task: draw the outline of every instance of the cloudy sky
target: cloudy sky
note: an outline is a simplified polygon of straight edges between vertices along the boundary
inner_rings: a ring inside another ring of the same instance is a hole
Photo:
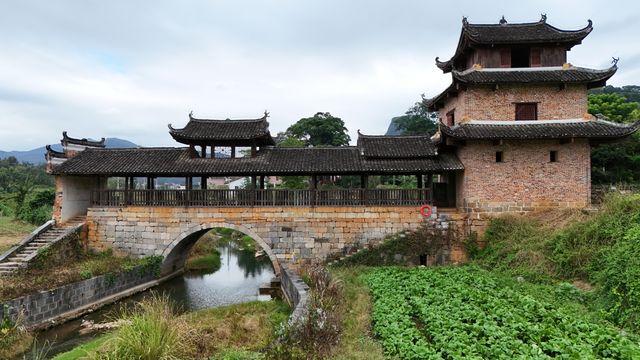
[[[569,61],[576,65],[597,68],[610,67],[611,56],[620,57],[619,70],[609,83],[616,86],[640,83],[640,2],[620,1],[607,5],[602,1],[467,1],[383,0],[164,1],[86,0],[32,1],[3,1],[0,13],[0,150],[26,150],[58,141],[64,129],[73,137],[121,137],[144,146],[176,146],[167,132],[167,123],[182,128],[190,111],[200,118],[257,118],[268,109],[272,134],[282,131],[300,118],[327,111],[344,119],[354,141],[357,128],[368,134],[384,134],[391,118],[401,114],[423,94],[434,96],[448,86],[450,78],[434,66],[434,58],[449,59],[457,44],[463,15],[472,23],[496,23],[503,14],[509,22],[535,22],[546,12],[549,24],[566,29],[580,29],[592,18],[595,31],[569,53]]]

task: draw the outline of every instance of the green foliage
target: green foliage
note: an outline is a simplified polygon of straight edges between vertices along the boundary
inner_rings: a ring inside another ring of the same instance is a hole
[[[606,199],[603,207],[597,215],[580,222],[575,222],[553,236],[549,242],[550,256],[555,265],[557,275],[566,278],[572,278],[576,277],[593,281],[597,280],[597,273],[607,266],[606,260],[612,246],[625,237],[630,225],[640,223],[640,195],[625,196],[612,194]]]
[[[177,316],[173,305],[166,296],[161,297],[154,295],[150,300],[146,300],[139,304],[137,308],[130,313],[123,313],[122,318],[126,320],[118,330],[115,336],[108,341],[103,348],[92,354],[89,358],[98,359],[130,359],[151,360],[174,359],[185,359],[195,357],[194,334],[192,329],[182,317]]]
[[[257,352],[240,350],[230,350],[232,351],[225,352],[217,356],[209,358],[212,360],[261,360],[265,359],[265,355],[261,353]]]
[[[617,241],[605,255],[604,266],[597,274],[597,280],[600,285],[597,291],[604,312],[611,321],[626,327],[636,330],[640,330],[640,223],[637,223],[627,230],[622,241]]]
[[[628,101],[640,103],[640,86],[636,85],[628,85],[620,87],[616,87],[609,85],[599,88],[590,90],[589,93],[592,94],[613,93],[621,95],[625,97]]]
[[[164,260],[164,256],[151,255],[153,256],[146,256],[140,260],[139,265],[141,275],[148,274],[154,274],[157,278],[161,273],[161,265]]]
[[[430,113],[424,106],[422,102],[416,102],[411,108],[406,111],[405,115],[397,117],[392,120],[403,135],[433,135],[437,130],[437,113]]]
[[[209,255],[201,256],[194,258],[188,260],[185,266],[187,270],[197,271],[201,271],[214,272],[221,268],[221,261],[220,252],[216,250],[215,252]]]
[[[640,357],[640,348],[634,339],[629,339],[614,328],[595,322],[588,321],[574,312],[574,308],[563,303],[539,298],[537,288],[523,288],[509,278],[502,278],[475,267],[405,268],[378,268],[368,275],[367,279],[374,301],[372,313],[374,333],[381,338],[387,355],[404,359],[503,358],[608,358],[631,359]]]
[[[303,142],[305,146],[311,145],[314,146],[341,146],[348,145],[350,140],[347,129],[342,119],[333,116],[329,113],[318,112],[313,117],[303,118],[288,128],[286,132],[287,136],[297,139]]]
[[[640,111],[640,104],[636,102],[628,102],[624,96],[614,93],[603,93],[599,94],[588,94],[588,112],[593,115],[601,114],[610,120],[616,122],[627,122],[633,118],[633,116],[638,115],[638,111]]]
[[[640,134],[636,133],[621,143],[600,145],[592,150],[592,182],[597,183],[604,183],[604,184],[625,182],[630,183],[640,183]],[[622,123],[640,120],[640,104],[636,102],[630,102],[622,95],[615,92],[616,87],[605,92],[589,95],[588,99],[589,103],[588,108],[589,113],[593,115],[601,114],[613,121]],[[637,87],[633,88],[637,91]]]
[[[530,281],[543,282],[550,282],[552,277],[556,275],[554,265],[550,258],[547,244],[551,241],[552,231],[542,225],[539,221],[512,217],[492,218],[483,236],[485,246],[477,255],[474,261],[484,267],[508,272],[514,275],[523,277]]]

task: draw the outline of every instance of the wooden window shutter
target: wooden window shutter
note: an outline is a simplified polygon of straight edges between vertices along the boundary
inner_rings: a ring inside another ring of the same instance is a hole
[[[500,49],[500,67],[505,68],[510,68],[511,66],[511,49],[509,48],[502,48],[504,49]]]
[[[448,126],[452,126],[455,125],[455,113],[453,109],[446,114],[446,122]]]
[[[515,120],[537,120],[537,103],[520,103],[515,105]]]
[[[539,48],[531,48],[530,53],[530,66],[533,67],[538,67],[542,66],[541,61],[541,49]]]

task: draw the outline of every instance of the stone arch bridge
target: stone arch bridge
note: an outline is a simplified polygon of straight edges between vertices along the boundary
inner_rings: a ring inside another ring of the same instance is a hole
[[[133,256],[161,255],[165,257],[163,268],[164,274],[180,269],[183,265],[187,255],[201,234],[212,228],[221,227],[237,230],[254,238],[269,256],[278,273],[280,264],[296,267],[301,264],[322,261],[332,254],[343,254],[353,247],[360,247],[400,231],[417,229],[423,220],[419,206],[391,206],[369,207],[357,206],[319,207],[168,207],[127,206],[123,207],[92,207],[88,209],[86,221],[89,247],[95,249],[112,248],[117,252]]]

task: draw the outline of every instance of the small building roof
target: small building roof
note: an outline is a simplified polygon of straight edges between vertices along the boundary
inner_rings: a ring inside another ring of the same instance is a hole
[[[169,123],[169,134],[177,141],[184,144],[226,146],[249,146],[254,145],[258,146],[273,145],[275,144],[269,132],[269,124],[267,120],[268,113],[266,111],[262,118],[254,119],[227,119],[223,120],[209,119],[198,119],[189,114],[189,121],[184,128],[179,129],[173,128]]]
[[[404,159],[411,158],[432,157],[437,155],[437,150],[429,135],[398,136],[376,135],[366,135],[362,134],[358,131],[357,147],[360,148],[362,155],[369,159],[372,158],[389,158]]]
[[[68,136],[67,131],[63,131],[63,138],[60,143],[64,146],[67,144],[73,144],[91,147],[98,147],[102,148],[105,147],[105,137],[98,141],[94,140],[90,140],[86,138],[79,139],[77,138],[73,138]]]
[[[46,145],[46,147],[45,147],[47,151],[45,154],[45,159],[56,158],[62,158],[66,159],[67,157],[67,155],[63,152],[58,151],[52,148],[51,145]]]
[[[568,51],[573,46],[580,43],[593,29],[591,20],[588,20],[588,25],[581,29],[575,30],[563,30],[550,25],[546,21],[546,15],[542,15],[538,22],[509,24],[503,17],[498,24],[470,24],[465,17],[463,20],[463,26],[457,47],[455,53],[450,60],[442,62],[436,57],[436,65],[445,73],[452,71],[454,63],[471,47],[478,46],[513,45],[520,44],[543,44],[548,43],[564,45]]]
[[[612,140],[625,137],[640,129],[640,121],[630,124],[621,124],[599,119],[591,121],[576,119],[575,120],[521,121],[473,121],[455,125],[450,127],[440,123],[440,132],[444,135],[454,139],[463,140],[518,140],[541,139],[559,139],[584,138],[606,140]]]
[[[511,84],[586,84],[588,88],[592,88],[604,86],[607,80],[613,76],[617,70],[617,66],[615,63],[611,67],[601,70],[591,69],[569,65],[561,67],[506,68],[471,68],[464,71],[452,70],[452,84],[441,93],[434,97],[424,101],[425,106],[431,111],[437,110],[448,96],[454,96],[458,94],[459,84],[468,85],[488,85]]]
[[[186,148],[147,148],[125,149],[88,149],[54,168],[53,174],[70,175],[132,176],[160,176],[164,177],[183,176],[229,176],[266,175],[357,174],[414,174],[422,172],[434,172],[464,169],[460,161],[454,155],[446,154],[430,157],[405,159],[381,158],[368,159],[362,156],[360,149],[356,147],[317,147],[313,148],[265,148],[258,152],[257,157],[229,158],[199,158],[196,153]]]

